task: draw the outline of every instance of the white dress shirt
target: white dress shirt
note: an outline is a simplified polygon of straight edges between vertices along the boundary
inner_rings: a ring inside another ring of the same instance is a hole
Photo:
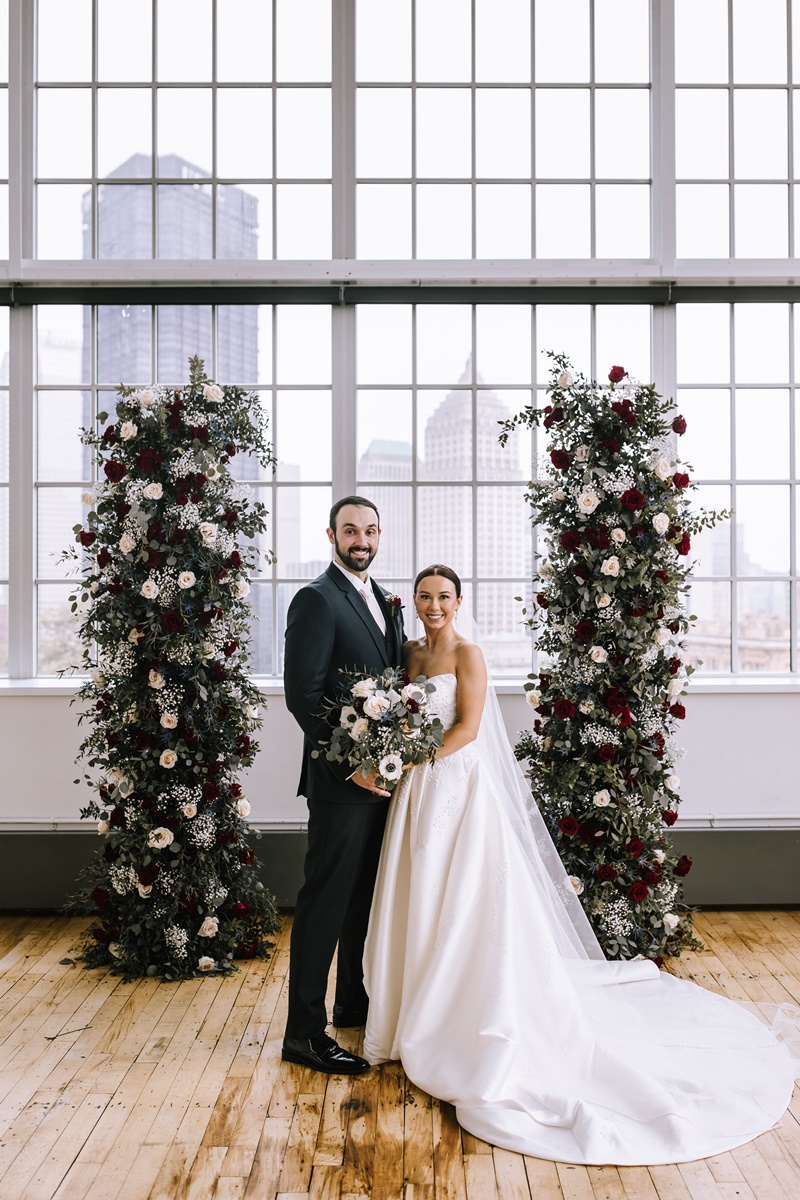
[[[334,560],[334,564],[346,577],[358,592],[362,593],[371,614],[382,635],[386,635],[386,620],[376,597],[369,576],[363,583],[360,577],[341,565],[338,561]]]

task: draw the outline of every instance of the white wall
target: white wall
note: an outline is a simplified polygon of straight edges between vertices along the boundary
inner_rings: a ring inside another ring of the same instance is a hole
[[[678,767],[684,798],[680,826],[686,828],[800,828],[800,692],[709,692],[697,690],[687,701],[687,719],[679,732],[688,754]],[[78,727],[76,707],[69,704],[69,691],[55,686],[0,692],[0,829],[78,828],[78,811],[91,794],[86,786],[74,787],[72,781],[81,773],[73,761],[84,727]],[[302,738],[280,694],[270,695],[260,753],[246,785],[254,823],[271,827],[297,827],[305,818],[305,803],[295,795]],[[501,708],[511,738],[530,722],[531,711],[518,691],[501,695]]]

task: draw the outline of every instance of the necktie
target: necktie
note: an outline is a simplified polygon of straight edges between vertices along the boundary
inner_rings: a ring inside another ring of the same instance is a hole
[[[384,636],[386,632],[386,624],[385,619],[370,584],[367,584],[365,589],[357,589],[360,596],[366,605],[376,624]]]

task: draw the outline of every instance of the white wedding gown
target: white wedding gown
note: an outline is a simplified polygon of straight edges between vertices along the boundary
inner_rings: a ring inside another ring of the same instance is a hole
[[[365,949],[365,984],[371,1001],[363,1051],[371,1063],[400,1059],[409,1078],[426,1092],[455,1105],[461,1126],[490,1143],[530,1155],[569,1163],[649,1165],[687,1161],[730,1150],[774,1126],[790,1101],[796,1064],[787,1047],[748,1009],[659,970],[650,962],[619,964],[565,955],[543,898],[554,885],[536,879],[499,790],[498,775],[477,742],[435,763],[412,768],[397,787],[391,803]],[[456,720],[456,678],[438,675],[433,703],[446,728]]]

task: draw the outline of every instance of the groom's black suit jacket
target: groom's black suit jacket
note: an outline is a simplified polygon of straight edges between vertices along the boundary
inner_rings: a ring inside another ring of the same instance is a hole
[[[305,733],[302,768],[298,792],[310,800],[343,803],[379,802],[382,798],[348,781],[352,766],[328,762],[323,751],[317,759],[310,754],[329,733],[321,718],[324,699],[333,700],[344,686],[339,669],[355,669],[378,673],[390,666],[399,666],[404,635],[401,613],[393,614],[385,592],[372,581],[372,587],[386,619],[386,636],[382,635],[369,609],[342,571],[332,563],[324,573],[297,593],[288,610],[285,646],[284,679],[286,705]]]

